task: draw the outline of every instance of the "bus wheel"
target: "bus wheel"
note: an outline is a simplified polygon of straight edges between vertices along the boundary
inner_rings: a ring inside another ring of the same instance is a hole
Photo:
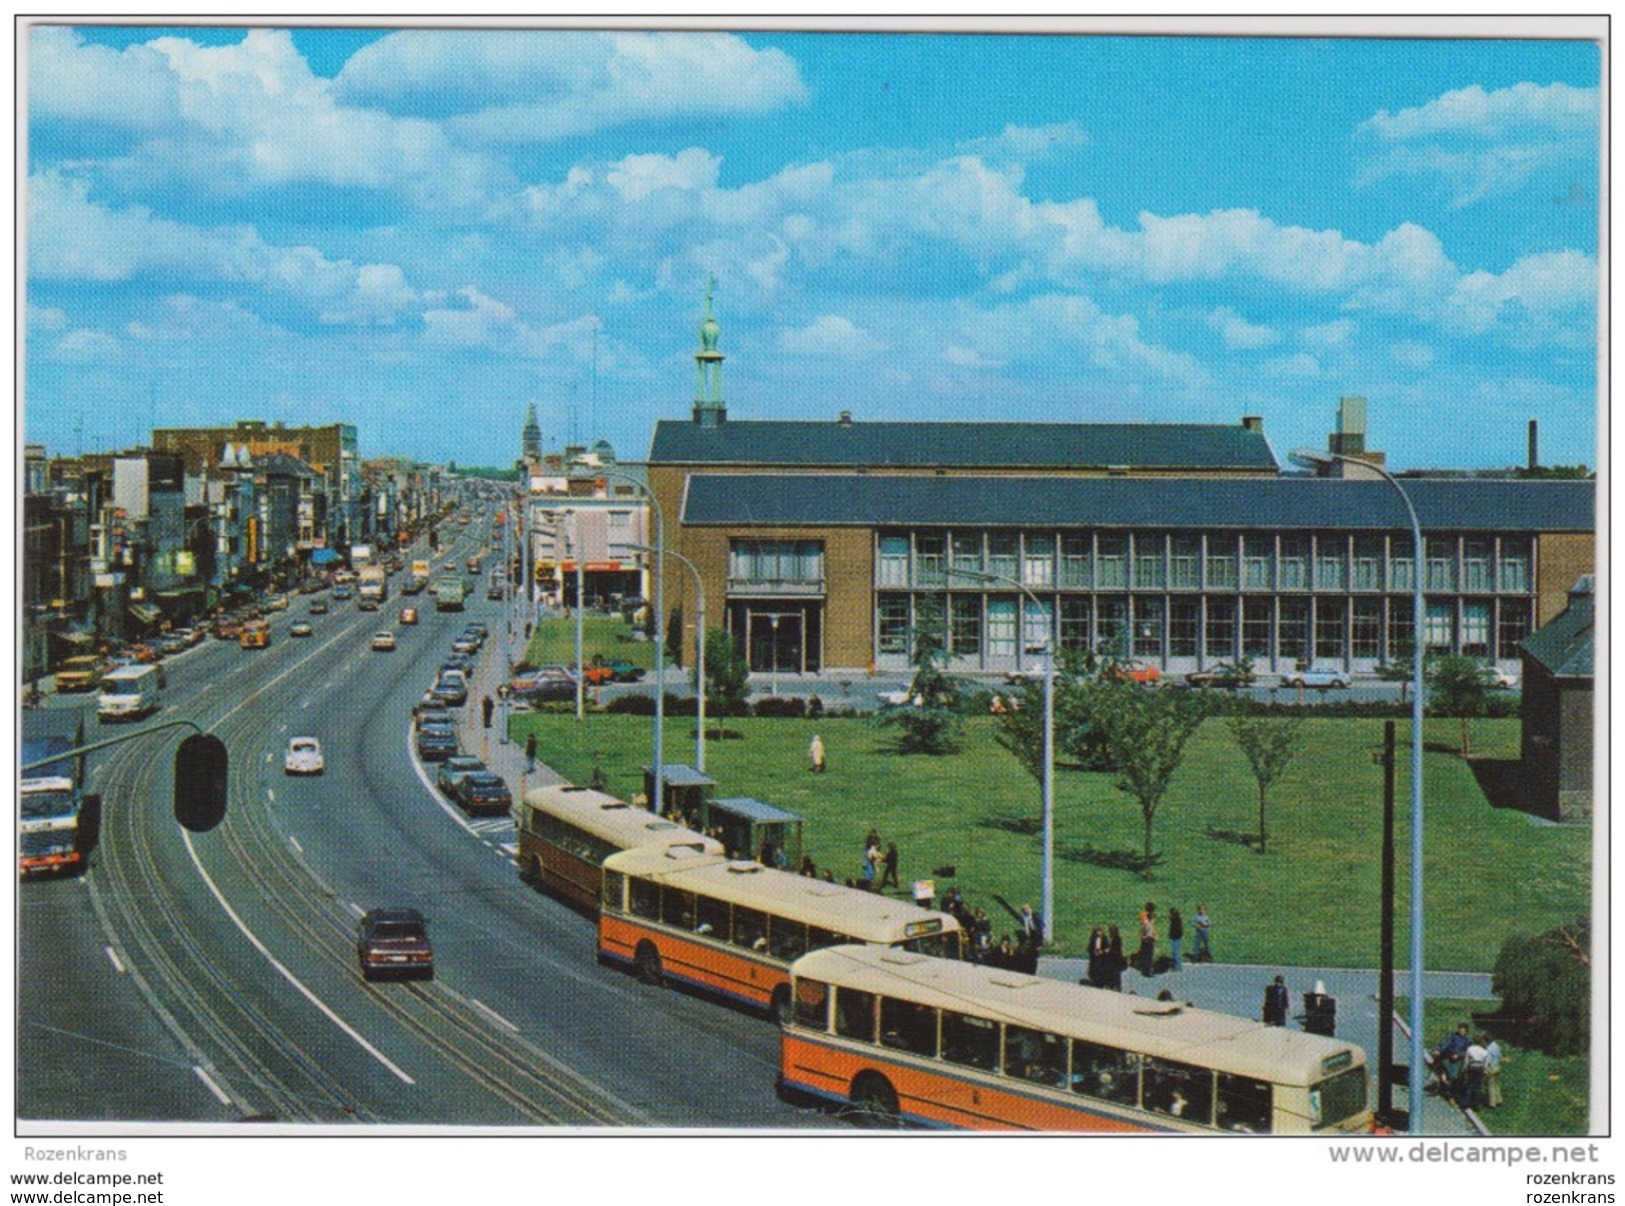
[[[643,983],[656,987],[662,987],[664,983],[663,967],[659,953],[651,943],[643,942],[637,949],[635,956],[635,966],[638,977]]]
[[[792,1021],[792,1010],[789,986],[785,984],[778,987],[773,994],[771,1006],[771,1015],[776,1022],[782,1026],[787,1025]]]
[[[865,1072],[860,1075],[853,1084],[850,1098],[857,1126],[873,1129],[897,1129],[900,1125],[900,1116],[897,1096],[894,1089],[882,1075],[874,1072]]]

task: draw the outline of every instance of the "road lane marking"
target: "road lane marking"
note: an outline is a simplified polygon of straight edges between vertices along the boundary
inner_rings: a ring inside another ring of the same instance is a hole
[[[127,974],[127,969],[120,959],[113,947],[109,945],[103,948],[106,954],[116,971],[121,974]]]
[[[514,1033],[519,1033],[519,1027],[496,1012],[475,998],[469,998],[472,1005],[478,1010],[496,1022],[496,1023]]]
[[[231,1100],[208,1074],[206,1070],[200,1065],[194,1065],[192,1069],[210,1091],[222,1105],[232,1106]]]
[[[291,835],[290,834],[288,839],[290,844],[296,852],[303,854],[304,852],[302,847],[296,838]]]
[[[206,870],[198,856],[189,831],[182,831],[182,838],[189,855],[202,879],[223,910],[240,931],[273,968],[289,982],[292,986],[341,1030],[406,1084],[413,1085],[415,1081],[344,1020],[277,960],[228,903],[223,894]]]

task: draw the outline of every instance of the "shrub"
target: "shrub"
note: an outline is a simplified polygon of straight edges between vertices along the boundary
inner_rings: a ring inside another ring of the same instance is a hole
[[[759,717],[802,717],[806,715],[807,709],[806,700],[798,696],[765,696],[756,700],[752,707],[753,714]]]
[[[1492,988],[1502,1002],[1499,1019],[1518,1027],[1520,1044],[1556,1055],[1582,1054],[1590,1050],[1589,1021],[1591,1001],[1590,920],[1583,918],[1572,925],[1559,927],[1533,938],[1519,934],[1504,942],[1493,971]]]

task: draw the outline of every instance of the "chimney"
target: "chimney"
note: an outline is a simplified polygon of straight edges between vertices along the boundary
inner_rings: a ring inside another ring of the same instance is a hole
[[[853,424],[852,414],[850,410],[841,410],[837,421],[839,426],[846,427],[851,427]]]
[[[1242,427],[1249,432],[1262,433],[1264,421],[1262,416],[1244,416],[1241,421]]]
[[[1539,468],[1538,451],[1538,420],[1531,418],[1528,422],[1527,451],[1528,471],[1533,472]]]
[[[1329,439],[1328,451],[1349,456],[1363,456],[1366,452],[1366,433],[1367,401],[1364,396],[1342,396],[1339,405],[1336,429]]]

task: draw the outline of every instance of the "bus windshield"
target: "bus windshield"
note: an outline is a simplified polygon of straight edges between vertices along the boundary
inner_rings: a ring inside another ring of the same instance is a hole
[[[21,814],[24,819],[39,820],[70,816],[75,812],[75,798],[71,791],[57,789],[33,792],[24,792],[21,797]]]

